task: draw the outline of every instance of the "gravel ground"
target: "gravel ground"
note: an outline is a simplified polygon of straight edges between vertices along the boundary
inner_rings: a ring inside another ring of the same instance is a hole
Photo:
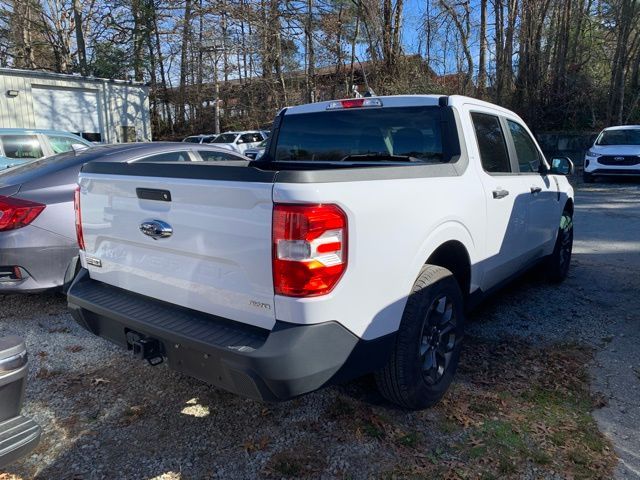
[[[444,434],[442,410],[434,409],[416,414],[397,410],[382,403],[369,378],[324,390],[284,404],[268,405],[240,398],[169,370],[163,365],[156,368],[132,359],[127,353],[84,331],[70,319],[62,296],[44,295],[0,297],[0,336],[14,334],[24,337],[30,352],[31,364],[25,412],[44,427],[43,441],[34,454],[11,466],[9,473],[24,478],[242,478],[298,476],[325,478],[378,478],[394,461],[395,450],[383,446],[374,433],[345,437],[332,426],[346,417],[368,416],[406,428],[412,427],[424,438],[428,438],[430,455],[444,451],[456,439]],[[479,339],[521,338],[540,346],[562,342],[585,343],[598,351],[593,367],[594,387],[607,398],[609,405],[597,413],[602,429],[613,439],[623,462],[616,473],[618,478],[632,478],[639,457],[629,437],[639,438],[640,419],[620,412],[619,402],[638,398],[638,375],[632,375],[614,387],[610,380],[614,366],[638,373],[640,365],[628,362],[624,349],[638,344],[640,303],[638,265],[639,253],[640,183],[587,186],[579,191],[577,202],[575,255],[569,279],[561,286],[550,286],[535,273],[529,274],[484,304],[471,318],[470,336]],[[562,474],[526,467],[521,478],[565,478]],[[287,454],[305,458],[301,471],[288,471]],[[627,326],[626,337],[619,337],[621,323]],[[619,339],[624,339],[626,347],[618,349]]]

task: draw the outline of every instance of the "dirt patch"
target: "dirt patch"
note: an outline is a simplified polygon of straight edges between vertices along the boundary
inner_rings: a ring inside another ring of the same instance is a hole
[[[592,360],[593,350],[574,344],[560,344],[539,348],[515,339],[498,343],[469,342],[460,370],[463,381],[458,383],[442,405],[446,417],[451,419],[465,430],[458,445],[465,468],[456,467],[468,475],[481,474],[487,478],[519,477],[526,472],[534,470],[540,473],[562,472],[563,476],[571,478],[611,478],[617,459],[610,443],[598,430],[590,411],[600,405],[601,399],[590,392],[587,365]]]
[[[480,478],[553,478],[558,474],[562,478],[611,479],[617,460],[610,443],[599,431],[590,413],[598,404],[598,398],[593,398],[589,390],[587,368],[593,352],[581,346],[570,344],[538,348],[518,340],[504,341],[497,343],[471,339],[467,343],[457,380],[441,404],[430,411],[409,413],[404,416],[389,410],[386,414],[377,408],[355,403],[345,397],[337,397],[327,410],[327,418],[337,418],[336,435],[350,435],[354,440],[365,437],[376,439],[381,450],[393,452],[393,465],[379,466],[388,478],[421,478],[425,477],[455,479]],[[419,424],[428,419],[438,433],[436,438],[424,431]]]

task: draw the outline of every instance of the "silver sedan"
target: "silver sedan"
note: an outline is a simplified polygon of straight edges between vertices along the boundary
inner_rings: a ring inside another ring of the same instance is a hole
[[[75,226],[73,200],[78,174],[83,164],[96,159],[125,162],[185,162],[234,161],[249,162],[247,158],[231,151],[210,145],[165,142],[161,143],[140,143],[96,146],[80,152],[73,151],[23,164],[0,172],[0,294],[14,292],[33,292],[62,287],[72,272],[67,272],[70,262],[78,253]]]

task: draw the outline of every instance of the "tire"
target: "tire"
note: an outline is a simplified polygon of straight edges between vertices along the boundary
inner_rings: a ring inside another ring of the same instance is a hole
[[[573,222],[571,212],[565,209],[561,217],[557,238],[553,252],[548,258],[546,264],[546,271],[549,280],[554,283],[559,283],[565,280],[568,274],[571,258],[573,242]]]
[[[391,402],[408,409],[417,410],[433,406],[442,398],[452,381],[458,365],[464,332],[464,309],[463,296],[457,281],[448,269],[432,265],[424,265],[413,287],[406,304],[393,350],[386,366],[375,374],[377,386],[382,396]]]
[[[594,181],[594,177],[592,174],[585,172],[583,172],[583,182],[586,183],[593,183]]]

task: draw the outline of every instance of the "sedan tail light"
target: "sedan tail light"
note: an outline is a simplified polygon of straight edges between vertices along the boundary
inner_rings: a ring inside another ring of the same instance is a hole
[[[329,293],[339,281],[347,267],[347,216],[337,205],[307,205],[275,204],[273,215],[273,269],[275,294],[297,297],[317,296]]]
[[[77,238],[77,242],[79,246],[80,250],[85,250],[85,245],[83,236],[82,223],[80,201],[80,186],[77,186],[74,193],[74,202],[75,222],[75,226]]]
[[[46,205],[18,198],[2,196],[0,196],[0,231],[6,231],[21,228],[31,223],[45,209]]]

